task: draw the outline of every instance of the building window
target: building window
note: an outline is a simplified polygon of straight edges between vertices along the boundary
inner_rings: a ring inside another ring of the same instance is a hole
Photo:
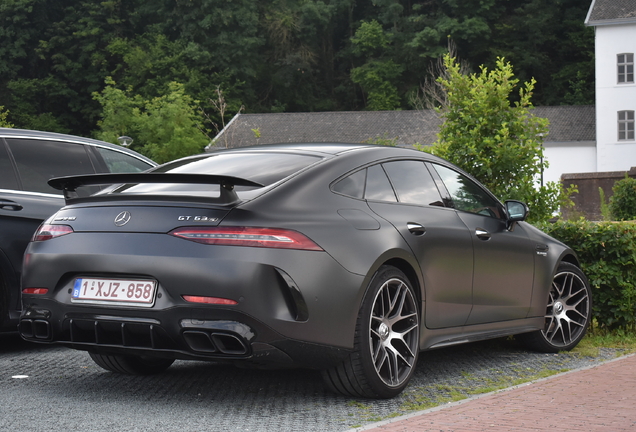
[[[618,111],[618,141],[635,140],[635,111]]]
[[[619,84],[624,83],[634,83],[634,53],[624,53],[622,54],[618,54],[617,57],[618,82]]]

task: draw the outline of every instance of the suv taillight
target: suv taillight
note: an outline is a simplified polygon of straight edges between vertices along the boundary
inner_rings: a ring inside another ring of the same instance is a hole
[[[35,233],[31,241],[44,241],[48,240],[68,234],[72,233],[73,231],[72,227],[65,225],[60,225],[42,224]]]

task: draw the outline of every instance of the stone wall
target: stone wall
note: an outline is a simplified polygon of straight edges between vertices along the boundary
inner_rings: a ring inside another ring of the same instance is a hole
[[[600,199],[599,188],[603,189],[607,203],[612,195],[612,189],[615,182],[624,178],[627,173],[629,177],[636,178],[636,167],[632,167],[629,171],[581,173],[569,174],[563,174],[561,177],[562,184],[567,187],[572,184],[578,186],[579,193],[572,196],[575,206],[573,209],[569,209],[563,212],[563,217],[568,218],[582,216],[589,220],[602,220],[600,205]]]

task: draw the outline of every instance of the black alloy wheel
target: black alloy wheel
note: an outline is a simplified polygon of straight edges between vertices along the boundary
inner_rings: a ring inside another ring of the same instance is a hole
[[[420,325],[419,310],[415,294],[410,282],[403,272],[391,266],[383,266],[378,271],[370,284],[362,304],[357,323],[354,345],[354,351],[349,358],[339,365],[323,372],[324,381],[331,390],[349,396],[376,398],[390,398],[396,396],[406,387],[414,372],[418,358]]]
[[[591,290],[587,279],[580,269],[572,264],[563,262],[559,266],[555,274],[549,293],[545,317],[545,326],[543,330],[517,336],[519,339],[529,347],[538,351],[552,353],[570,350],[575,347],[584,336],[591,320],[592,303]]]

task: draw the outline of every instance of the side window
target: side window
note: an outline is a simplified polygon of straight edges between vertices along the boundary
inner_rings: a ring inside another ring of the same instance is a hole
[[[431,164],[440,176],[452,198],[455,208],[459,210],[496,218],[503,219],[503,213],[500,204],[495,200],[480,187],[467,177],[455,171],[440,165]]]
[[[400,161],[390,162],[382,164],[396,192],[400,202],[405,203],[423,205],[444,206],[442,199],[433,179],[423,161]]]
[[[61,192],[50,187],[47,182],[50,178],[63,176],[91,174],[95,172],[84,146],[79,144],[55,141],[42,141],[30,139],[6,139],[15,160],[22,183],[23,189],[27,191],[57,194],[61,194]]]
[[[144,171],[152,167],[152,166],[143,161],[124,153],[109,149],[100,147],[96,147],[96,149],[102,158],[110,173],[127,173]]]
[[[4,141],[0,137],[0,189],[18,190],[18,185],[17,181],[15,177],[15,173],[8,154]]]
[[[365,194],[364,198],[366,199],[384,201],[393,202],[397,202],[395,194],[382,166],[378,165],[375,165],[367,168],[367,180]]]
[[[362,199],[364,195],[365,184],[366,180],[366,169],[364,169],[352,174],[337,182],[332,188],[332,190],[341,194],[355,198]]]

